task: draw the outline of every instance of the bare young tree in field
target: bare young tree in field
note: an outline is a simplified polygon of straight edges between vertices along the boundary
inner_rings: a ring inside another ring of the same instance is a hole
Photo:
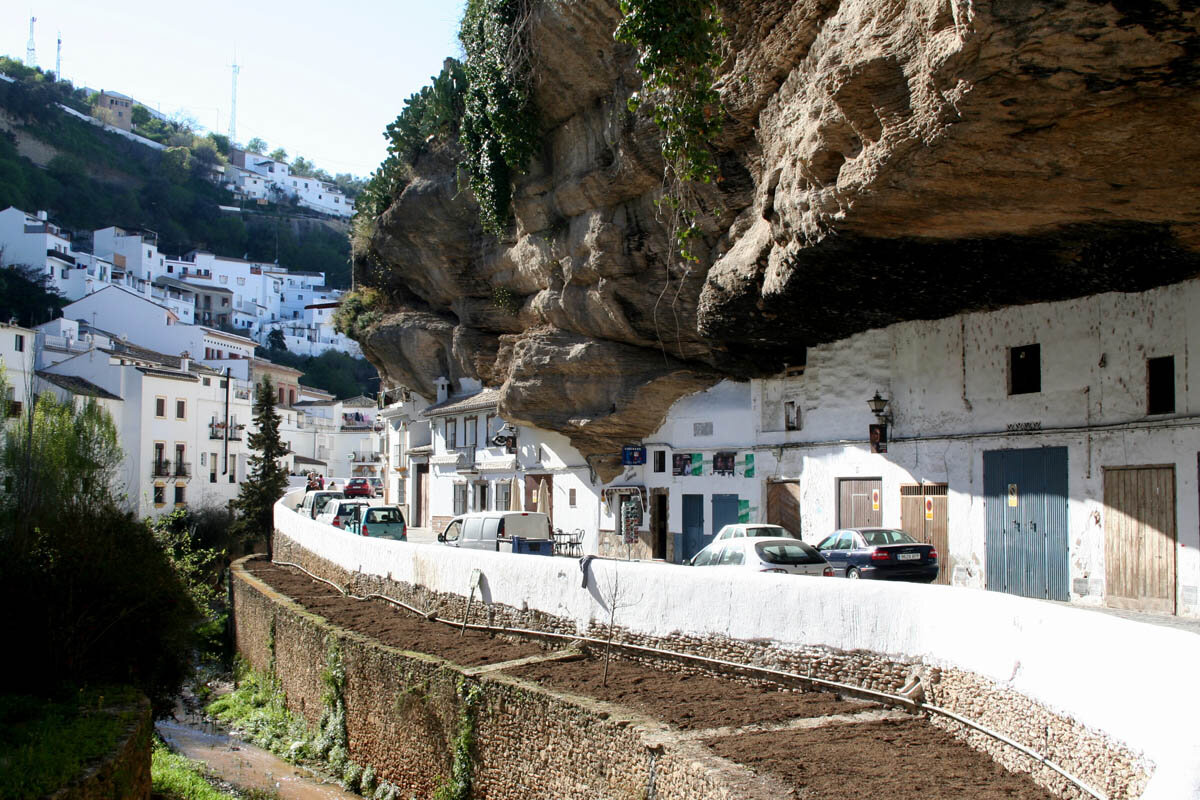
[[[609,612],[609,619],[602,678],[602,685],[606,686],[617,611],[637,606],[642,601],[642,595],[631,596],[629,583],[623,581],[620,572],[620,568],[614,563],[611,570],[607,571],[605,577],[597,584],[601,597]]]

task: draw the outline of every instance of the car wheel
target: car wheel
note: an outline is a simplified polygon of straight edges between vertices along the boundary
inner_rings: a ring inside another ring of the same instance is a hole
[[[856,568],[851,567],[847,570],[846,577],[850,579],[861,579],[860,571]]]

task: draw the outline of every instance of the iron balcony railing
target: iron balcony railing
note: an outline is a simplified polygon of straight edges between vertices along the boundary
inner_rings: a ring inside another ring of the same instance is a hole
[[[170,460],[162,459],[164,460],[156,460],[152,465],[152,477],[159,478],[171,477],[171,464]]]
[[[175,465],[174,476],[176,477],[191,478],[191,462],[185,462],[177,461]]]

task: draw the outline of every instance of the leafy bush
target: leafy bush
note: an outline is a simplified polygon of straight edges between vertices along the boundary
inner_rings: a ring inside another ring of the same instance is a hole
[[[340,304],[333,314],[335,329],[356,340],[363,336],[369,327],[382,319],[383,295],[379,290],[369,287],[359,287],[341,296]]]
[[[432,141],[446,141],[458,132],[463,115],[466,80],[462,64],[455,59],[447,58],[439,75],[431,77],[431,83],[409,97],[395,121],[388,125],[384,134],[389,140],[388,155],[362,188],[362,192],[356,201],[356,213],[376,217],[383,213],[400,194],[411,178],[411,167]]]
[[[486,231],[499,236],[508,225],[513,175],[523,170],[538,148],[538,133],[529,84],[529,68],[523,29],[528,16],[527,3],[523,0],[469,0],[460,29],[460,39],[466,54],[467,91],[460,140],[471,188],[480,206],[481,223]]]
[[[92,402],[78,408],[58,402],[51,393],[43,393],[33,408],[0,433],[0,477],[5,488],[0,501],[0,605],[23,610],[9,621],[8,635],[20,642],[29,656],[12,660],[8,670],[14,683],[32,692],[52,693],[64,686],[104,683],[128,683],[147,694],[157,713],[167,713],[189,667],[198,610],[149,528],[123,509],[113,490],[122,455],[111,418]]]

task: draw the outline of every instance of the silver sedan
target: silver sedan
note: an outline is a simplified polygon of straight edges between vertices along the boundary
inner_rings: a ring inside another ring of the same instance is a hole
[[[713,541],[688,562],[691,566],[712,566],[737,567],[761,572],[810,575],[833,576],[833,570],[829,563],[816,549],[804,542],[793,538],[783,537],[764,538],[760,537],[739,538]]]

